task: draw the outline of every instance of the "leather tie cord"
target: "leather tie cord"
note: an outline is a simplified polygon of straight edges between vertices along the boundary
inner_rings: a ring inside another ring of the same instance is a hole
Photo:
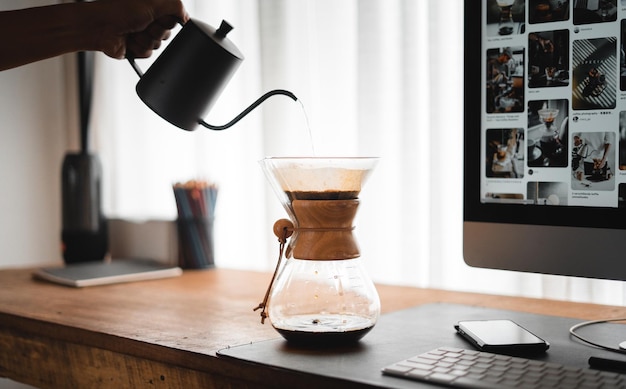
[[[266,292],[263,300],[254,310],[262,309],[260,314],[261,318],[261,323],[264,324],[265,320],[268,316],[266,312],[268,299],[273,285],[276,277],[279,271],[283,256],[284,248],[288,238],[292,233],[289,228],[285,225],[282,229],[282,235],[278,236],[279,240],[279,255],[276,267],[269,285]],[[290,223],[293,230],[293,224]],[[277,232],[275,229],[275,233]]]

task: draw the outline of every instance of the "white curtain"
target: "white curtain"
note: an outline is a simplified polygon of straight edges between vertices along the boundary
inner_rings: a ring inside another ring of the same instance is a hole
[[[224,124],[264,92],[276,88],[291,90],[298,97],[301,105],[281,96],[271,98],[232,128],[218,133],[203,128],[191,133],[172,127],[144,106],[134,92],[137,76],[128,64],[98,56],[93,126],[96,133],[95,148],[104,162],[105,211],[110,217],[175,219],[176,211],[171,185],[175,182],[201,177],[218,183],[219,191],[215,230],[217,267],[269,270],[276,264],[277,242],[271,231],[274,221],[287,216],[268,186],[256,161],[266,156],[381,156],[381,161],[361,194],[362,202],[356,222],[356,233],[369,274],[378,282],[439,288],[621,304],[625,297],[620,283],[594,281],[467,268],[462,259],[462,181],[463,1],[389,0],[185,0],[185,4],[191,16],[216,26],[225,18],[236,28],[228,35],[247,57],[206,119],[211,124]],[[152,60],[138,60],[140,66],[147,68]]]

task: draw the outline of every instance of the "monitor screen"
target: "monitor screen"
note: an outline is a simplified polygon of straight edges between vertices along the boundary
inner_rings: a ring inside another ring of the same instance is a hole
[[[618,280],[626,280],[626,59],[623,44],[626,33],[626,0],[465,0],[464,142],[464,257],[469,266]]]

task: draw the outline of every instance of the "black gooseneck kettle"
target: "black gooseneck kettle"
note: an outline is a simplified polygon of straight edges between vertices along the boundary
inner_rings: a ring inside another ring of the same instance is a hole
[[[222,130],[230,127],[271,96],[276,95],[285,95],[297,101],[296,95],[288,91],[279,89],[266,93],[228,123],[223,125],[210,125],[202,119],[209,111],[243,60],[243,56],[236,46],[225,36],[234,28],[224,20],[218,29],[195,19],[189,19],[147,71],[143,73],[132,58],[127,58],[140,78],[136,87],[137,94],[147,106],[160,116],[172,124],[184,130],[193,131],[200,125],[213,130]]]

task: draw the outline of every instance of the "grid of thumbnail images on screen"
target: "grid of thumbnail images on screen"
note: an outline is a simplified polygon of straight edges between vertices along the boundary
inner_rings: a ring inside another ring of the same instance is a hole
[[[486,201],[546,205],[573,205],[623,207],[626,188],[626,62],[624,46],[626,31],[626,0],[482,0],[486,2],[483,42],[485,84],[482,135],[486,156],[481,197]]]

